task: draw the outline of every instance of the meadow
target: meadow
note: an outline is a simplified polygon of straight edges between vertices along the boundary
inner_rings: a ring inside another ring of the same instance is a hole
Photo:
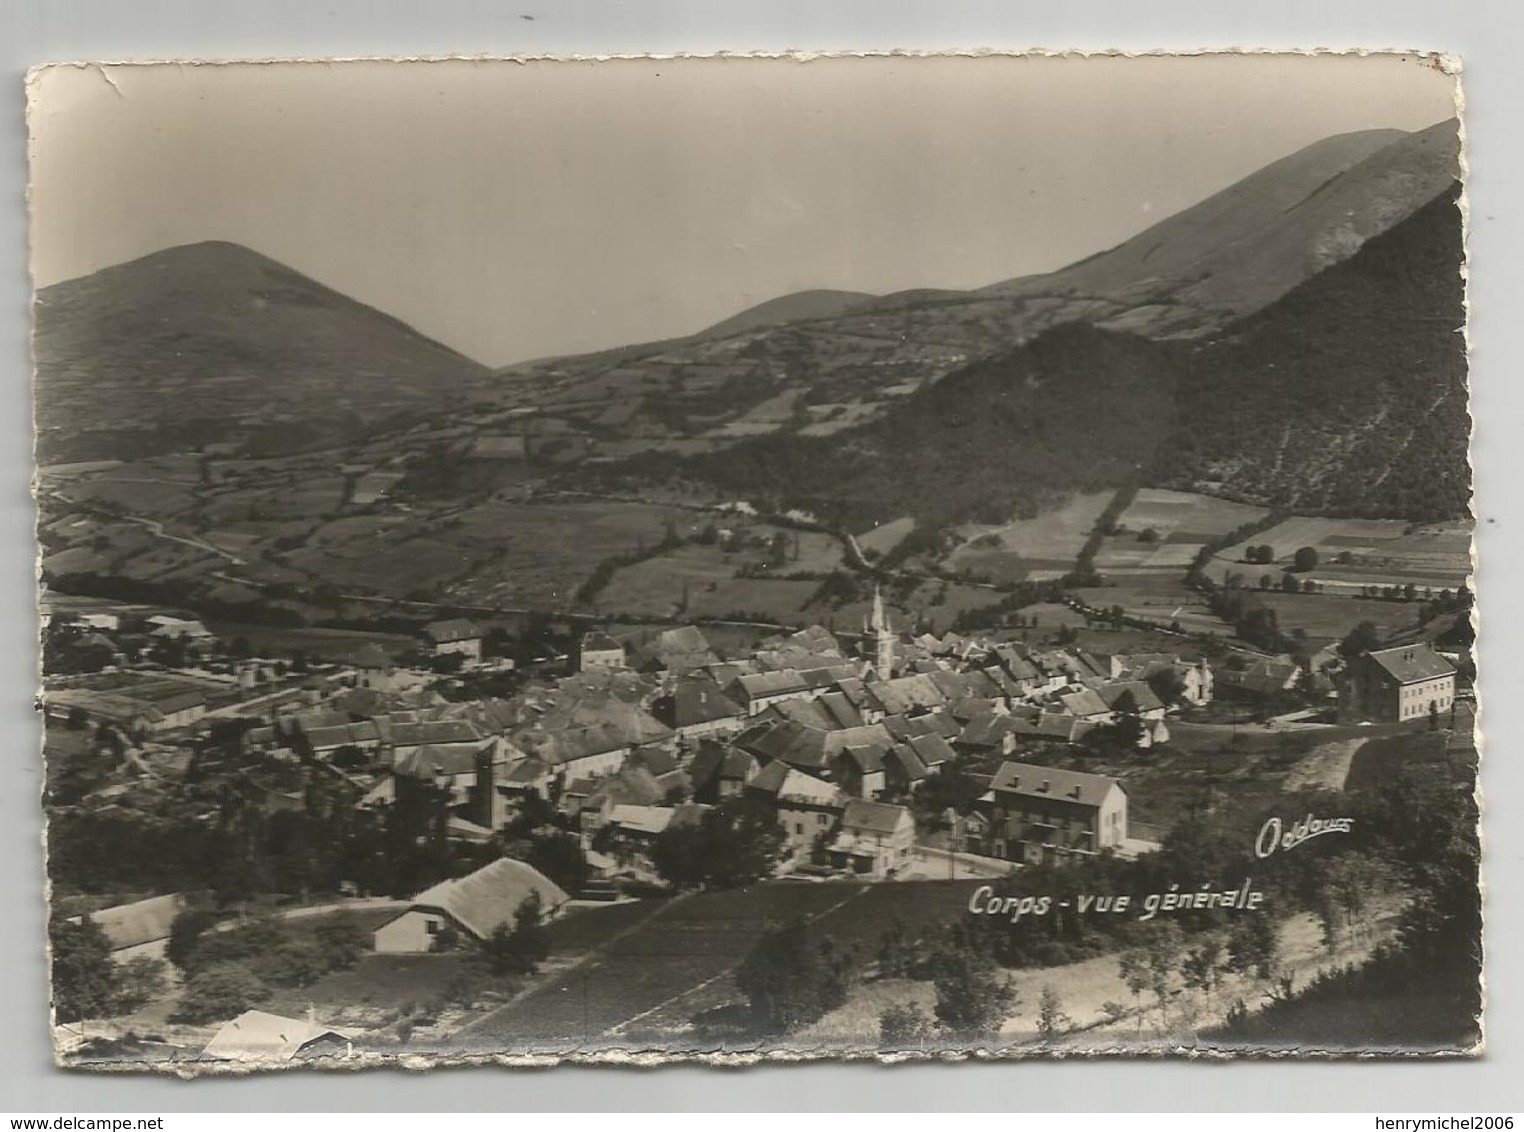
[[[1117,534],[1105,539],[1095,558],[1096,568],[1104,575],[1166,570],[1184,571],[1206,543],[1268,514],[1264,509],[1194,493],[1143,487],[1117,521]],[[1152,537],[1139,537],[1150,531]]]
[[[1071,571],[1098,518],[1116,493],[1105,491],[1075,495],[1062,507],[1028,519],[1017,519],[1002,525],[970,524],[958,528],[956,533],[966,540],[948,555],[943,566],[955,572],[965,570],[998,582],[1053,579]]]
[[[1290,566],[1298,549],[1309,546],[1319,555],[1316,567],[1299,575],[1333,591],[1359,592],[1368,586],[1416,585],[1419,589],[1453,589],[1466,583],[1471,570],[1471,524],[1463,521],[1418,526],[1399,520],[1345,519],[1294,517],[1219,553],[1207,566],[1207,574],[1219,583],[1235,573],[1246,579],[1257,578],[1261,572]],[[1271,546],[1275,561],[1272,567],[1244,562],[1248,546]]]

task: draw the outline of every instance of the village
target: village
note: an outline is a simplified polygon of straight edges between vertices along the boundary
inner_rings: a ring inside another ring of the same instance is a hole
[[[531,975],[566,931],[597,948],[627,930],[621,909],[656,905],[676,893],[783,887],[1001,882],[1024,870],[1157,854],[1176,819],[1164,800],[1200,770],[1162,772],[1166,751],[1272,750],[1292,777],[1338,789],[1361,742],[1377,734],[1439,731],[1470,741],[1465,658],[1418,642],[1385,647],[1358,635],[1309,659],[1214,648],[1215,660],[1182,635],[1177,652],[1099,652],[1006,629],[967,634],[901,633],[877,588],[861,633],[837,634],[819,625],[759,638],[751,648],[717,647],[698,625],[677,625],[623,639],[599,628],[583,630],[566,656],[522,670],[469,618],[428,622],[403,659],[367,644],[338,659],[257,657],[247,640],[223,641],[191,613],[59,594],[44,597],[49,808],[55,828],[55,902],[105,950],[131,993],[102,992],[59,1021],[60,1048],[90,1052],[92,1040],[146,1042],[161,1057],[225,1060],[334,1056],[371,1048],[364,1031],[306,1010],[275,1014],[270,999],[300,1001],[302,988],[367,954],[440,965],[483,954],[495,971]],[[270,931],[270,923],[312,924],[331,955],[228,986],[228,967],[259,967],[229,941]],[[127,881],[141,832],[162,826],[170,852],[196,853],[189,829],[245,860],[149,865],[141,883]],[[436,1026],[435,1038],[479,1026],[484,1006],[511,1017],[511,999],[487,993]],[[475,695],[471,680],[494,679],[506,695]]]

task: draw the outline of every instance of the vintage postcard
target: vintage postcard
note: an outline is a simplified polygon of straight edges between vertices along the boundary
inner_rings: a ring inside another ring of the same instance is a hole
[[[43,746],[53,1036],[62,1065],[191,1073],[456,1062],[1141,1054],[1474,1055],[1481,1050],[1481,898],[1459,63],[1418,54],[973,55],[56,65],[29,76]]]

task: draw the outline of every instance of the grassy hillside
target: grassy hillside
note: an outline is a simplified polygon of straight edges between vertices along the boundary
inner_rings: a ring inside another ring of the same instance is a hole
[[[740,312],[702,331],[699,336],[704,337],[723,336],[760,327],[804,319],[828,318],[871,300],[876,296],[863,292],[817,289],[785,295],[762,303]]]
[[[1083,492],[1138,481],[1208,491],[1262,505],[1315,513],[1432,519],[1465,514],[1470,492],[1462,296],[1460,216],[1451,190],[1352,255],[1210,342],[1157,341],[1077,324],[1060,326],[996,357],[972,364],[891,408],[882,418],[822,439],[775,433],[677,464],[655,459],[625,466],[624,472],[695,477],[731,493],[811,510],[839,520],[867,525],[909,514],[931,528],[965,520],[999,521]]]
[[[1159,453],[1158,476],[1169,485],[1212,484],[1244,500],[1315,513],[1428,519],[1464,515],[1470,500],[1469,437],[1464,324],[1461,220],[1453,191],[1440,195],[1408,219],[1263,311],[1234,325],[1229,335],[1193,351],[1181,371],[1178,436]]]
[[[1195,334],[1230,317],[1257,311],[1318,272],[1352,255],[1368,239],[1385,231],[1451,185],[1458,173],[1458,124],[1451,119],[1411,135],[1395,130],[1373,130],[1329,137],[1277,161],[1206,200],[1159,223],[1117,247],[1045,277],[1001,283],[985,291],[1000,294],[1093,295],[1129,301],[1132,308],[1109,324],[1153,337],[1179,333]]]
[[[1236,319],[1260,311],[1304,282],[1357,253],[1365,241],[1394,227],[1453,183],[1458,167],[1457,125],[1452,120],[1416,133],[1380,129],[1328,138],[1297,151],[1111,249],[1055,273],[1012,280],[977,291],[909,290],[873,299],[832,291],[804,292],[762,304],[693,337],[513,367],[513,396],[557,413],[596,415],[610,404],[628,403],[632,444],[609,453],[620,458],[643,441],[652,449],[675,438],[698,448],[722,448],[759,433],[841,434],[846,427],[885,417],[907,395],[1067,324],[1083,324],[1153,340],[1210,339]],[[787,400],[795,412],[752,412]]]
[[[319,443],[338,443],[387,414],[464,400],[472,383],[486,376],[486,369],[383,314],[239,245],[211,242],[170,249],[43,289],[36,295],[36,409],[41,463],[151,454],[231,438],[260,451],[287,451]]]
[[[971,366],[935,384],[866,426],[823,439],[776,434],[747,441],[723,452],[688,461],[684,471],[751,498],[762,495],[847,522],[869,524],[908,514],[933,527],[965,519],[996,521],[1058,501],[1073,491],[1101,488],[1136,478],[1151,464],[1158,445],[1174,428],[1172,350],[1132,337],[1074,324],[1056,329],[1019,348]]]

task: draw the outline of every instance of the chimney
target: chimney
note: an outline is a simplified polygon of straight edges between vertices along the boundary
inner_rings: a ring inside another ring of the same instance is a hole
[[[1082,792],[1081,786],[1075,785],[1071,790],[1071,796],[1076,800],[1080,799]]]
[[[1050,791],[1050,780],[1043,780],[1039,789],[1040,792],[1047,793]]]

